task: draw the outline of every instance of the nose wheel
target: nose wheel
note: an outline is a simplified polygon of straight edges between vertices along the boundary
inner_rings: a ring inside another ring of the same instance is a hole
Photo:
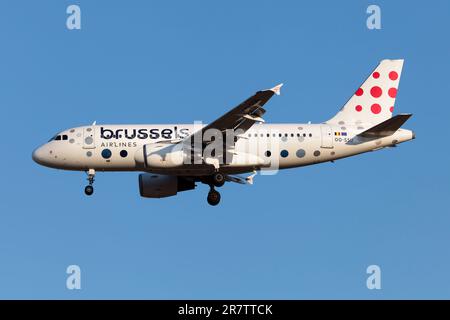
[[[211,189],[208,194],[207,199],[208,204],[214,206],[218,205],[221,199],[221,196],[219,192],[214,189],[214,187],[211,187]]]
[[[88,178],[87,179],[89,184],[86,186],[84,191],[87,196],[91,196],[94,192],[93,184],[95,179],[95,170],[93,169],[88,169],[90,170],[86,173],[88,174]]]
[[[86,195],[90,196],[91,195],[93,194],[94,190],[93,186],[89,185],[87,186],[86,186],[84,191]]]

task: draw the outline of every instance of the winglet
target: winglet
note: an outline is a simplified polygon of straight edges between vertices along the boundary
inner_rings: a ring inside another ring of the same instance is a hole
[[[280,90],[283,85],[283,83],[280,84],[270,89],[269,90],[273,92],[277,95],[280,95]]]

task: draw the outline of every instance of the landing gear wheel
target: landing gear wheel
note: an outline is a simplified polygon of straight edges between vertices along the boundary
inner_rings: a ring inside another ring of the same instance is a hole
[[[214,206],[218,205],[221,199],[221,197],[220,193],[213,189],[208,193],[207,200],[207,201],[210,205]]]
[[[93,185],[95,178],[95,170],[93,169],[89,169],[87,172],[88,177],[87,179],[89,184],[85,187],[85,191],[84,189],[86,195],[90,196],[93,194],[94,190]]]
[[[86,185],[84,192],[85,190],[85,194],[89,196],[93,194],[94,190],[93,186],[89,185],[87,187]]]
[[[219,187],[223,186],[225,182],[225,178],[223,174],[219,172],[217,172],[213,174],[212,178],[214,186]]]

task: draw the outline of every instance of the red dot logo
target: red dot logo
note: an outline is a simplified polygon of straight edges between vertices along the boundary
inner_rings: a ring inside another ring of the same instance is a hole
[[[378,98],[382,95],[382,89],[380,87],[376,86],[375,86],[371,88],[370,92],[373,97]]]
[[[395,98],[397,93],[397,89],[395,88],[391,88],[388,90],[388,94],[391,98]]]
[[[364,92],[362,88],[360,88],[355,92],[356,96],[362,96]]]
[[[391,71],[389,74],[389,78],[394,81],[398,79],[398,73],[394,71]]]
[[[390,112],[393,113],[394,109],[394,106],[391,106],[390,108]]]
[[[381,111],[381,106],[378,104],[373,104],[371,107],[371,109],[372,113],[377,114],[379,114]]]
[[[374,72],[372,76],[374,77],[372,78],[378,79],[380,76],[379,72]]]
[[[357,112],[361,112],[362,110],[362,106],[361,105],[357,105],[355,108],[355,109]]]

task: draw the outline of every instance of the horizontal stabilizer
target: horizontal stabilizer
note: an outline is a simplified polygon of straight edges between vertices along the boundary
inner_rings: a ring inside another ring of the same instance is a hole
[[[389,136],[395,133],[413,114],[399,114],[361,133],[357,135],[365,138],[380,138]]]

